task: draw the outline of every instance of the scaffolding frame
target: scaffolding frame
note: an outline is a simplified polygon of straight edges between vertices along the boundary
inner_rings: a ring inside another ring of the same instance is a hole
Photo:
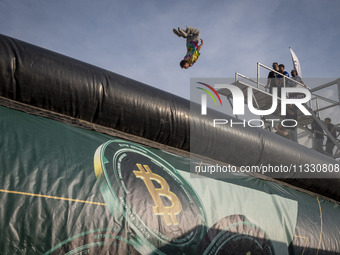
[[[340,110],[340,78],[330,82],[311,88],[307,85],[299,82],[289,77],[283,75],[279,72],[267,66],[257,62],[257,76],[255,80],[239,73],[235,73],[235,80],[233,84],[241,89],[246,96],[247,92],[247,88],[250,87],[253,89],[253,105],[258,109],[264,109],[269,105],[268,102],[272,103],[272,96],[269,92],[266,84],[261,83],[260,71],[265,68],[266,72],[271,71],[283,77],[283,87],[286,87],[288,81],[292,81],[298,86],[306,88],[311,92],[312,97],[310,101],[304,105],[311,114],[311,116],[307,116],[302,114],[298,114],[298,127],[306,131],[304,136],[311,135],[315,136],[308,127],[313,121],[317,122],[323,130],[324,134],[323,135],[328,137],[332,141],[336,148],[336,151],[334,155],[327,155],[340,160],[340,142],[338,138],[340,133],[340,124],[333,124],[338,134],[334,138],[320,117],[322,112],[328,109],[339,107]],[[329,87],[337,85],[337,100],[330,99],[316,93],[329,88]],[[217,91],[227,98],[232,108],[233,106],[231,99],[232,95],[230,91],[226,89],[221,89]],[[266,121],[266,116],[261,116],[262,121]],[[321,108],[320,104],[327,104]],[[277,100],[281,100],[279,96]],[[268,128],[270,132],[272,130]]]

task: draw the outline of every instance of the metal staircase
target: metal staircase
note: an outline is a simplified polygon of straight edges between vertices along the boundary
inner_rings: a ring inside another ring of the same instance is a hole
[[[315,136],[311,131],[309,125],[315,120],[322,128],[324,132],[324,136],[329,138],[334,144],[336,149],[335,155],[327,155],[340,160],[340,140],[338,139],[340,132],[340,124],[335,124],[337,136],[333,137],[321,119],[321,115],[327,110],[334,109],[336,114],[335,116],[326,115],[333,120],[340,117],[339,111],[340,107],[340,78],[333,81],[310,88],[308,84],[302,84],[289,77],[283,76],[283,86],[285,87],[288,82],[291,81],[295,83],[299,86],[307,88],[311,92],[312,96],[311,100],[305,106],[311,114],[311,116],[305,115],[299,110],[297,119],[299,131],[299,139],[309,139]],[[260,110],[268,109],[272,104],[272,95],[268,90],[266,86],[268,72],[272,71],[280,75],[280,73],[260,63],[257,63],[257,76],[254,80],[236,72],[235,74],[235,80],[233,84],[242,90],[247,99],[247,88],[251,86],[253,93],[253,103],[254,107]],[[331,99],[325,96],[318,94],[335,86],[337,87],[331,91],[336,91],[337,100]],[[233,107],[231,99],[233,94],[227,89],[221,89],[217,92],[227,98],[232,108]],[[261,119],[265,122],[270,119],[275,118],[279,118],[281,117],[278,110],[271,115],[267,116],[261,116]],[[260,73],[264,68],[266,72],[265,77],[261,78]],[[269,125],[268,125],[268,130],[272,131]],[[279,102],[282,98],[278,98]]]

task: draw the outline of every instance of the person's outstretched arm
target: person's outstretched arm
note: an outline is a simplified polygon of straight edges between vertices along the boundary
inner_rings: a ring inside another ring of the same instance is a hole
[[[200,50],[204,42],[201,38],[200,42],[201,40],[201,44],[198,46],[197,51],[201,51]]]

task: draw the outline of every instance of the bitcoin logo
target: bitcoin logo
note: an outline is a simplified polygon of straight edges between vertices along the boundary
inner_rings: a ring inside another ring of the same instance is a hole
[[[168,184],[164,178],[152,172],[148,165],[144,165],[144,167],[140,164],[136,164],[139,170],[140,171],[134,170],[133,172],[137,178],[139,178],[143,180],[155,204],[156,205],[152,207],[155,215],[163,215],[166,225],[171,225],[171,220],[174,225],[179,225],[178,221],[176,217],[182,210],[182,206],[180,201],[176,195],[172,192],[171,192]],[[170,206],[164,206],[161,196],[165,197],[171,201],[172,205]],[[162,188],[156,188],[152,181],[156,181]]]
[[[182,254],[192,254],[188,251],[194,250],[201,241],[206,232],[206,219],[204,207],[195,191],[187,180],[182,176],[178,170],[161,157],[172,159],[167,153],[154,149],[150,149],[134,143],[118,139],[104,143],[96,149],[94,159],[94,167],[100,189],[108,209],[115,221],[124,229],[128,229],[132,244],[143,254],[178,254],[180,250]],[[183,160],[183,167],[187,167],[187,162]],[[173,158],[178,164],[178,157]]]

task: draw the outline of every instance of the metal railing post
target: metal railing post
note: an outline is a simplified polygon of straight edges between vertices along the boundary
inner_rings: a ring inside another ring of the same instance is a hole
[[[259,88],[260,73],[260,67],[258,62],[257,64],[257,88]]]

